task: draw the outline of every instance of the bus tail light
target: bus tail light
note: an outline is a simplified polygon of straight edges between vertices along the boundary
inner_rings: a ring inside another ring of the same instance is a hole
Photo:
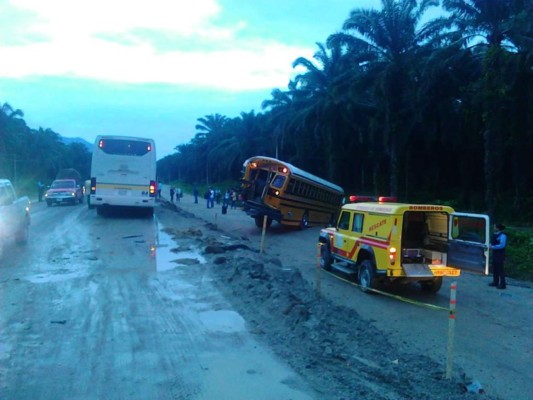
[[[95,194],[96,190],[96,179],[95,177],[91,177],[90,186],[90,194]]]
[[[149,196],[151,197],[155,197],[156,191],[156,182],[154,181],[150,181],[149,190]]]
[[[396,258],[396,252],[397,252],[395,247],[391,247],[389,250],[389,256],[390,264],[393,265],[395,264]]]

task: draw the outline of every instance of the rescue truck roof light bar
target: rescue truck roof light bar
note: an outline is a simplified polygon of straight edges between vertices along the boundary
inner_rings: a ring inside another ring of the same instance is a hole
[[[368,196],[350,195],[348,200],[352,203],[361,202],[397,202],[397,197],[389,196]]]

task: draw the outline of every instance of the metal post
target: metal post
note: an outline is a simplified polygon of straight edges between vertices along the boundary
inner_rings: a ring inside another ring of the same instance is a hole
[[[264,241],[266,233],[267,219],[268,218],[266,214],[263,219],[262,234],[260,248],[260,253],[263,253],[264,251]]]
[[[456,302],[456,295],[457,283],[453,281],[450,288],[450,297],[449,320],[448,340],[447,351],[446,375],[446,379],[451,379],[452,376],[453,362],[454,332],[455,328]]]
[[[316,283],[315,288],[317,297],[321,297],[321,268],[320,264],[321,252],[321,248],[323,244],[324,243],[319,243],[317,247],[317,256],[316,277]]]

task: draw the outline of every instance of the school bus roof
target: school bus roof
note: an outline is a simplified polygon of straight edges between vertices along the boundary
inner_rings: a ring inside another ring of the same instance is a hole
[[[244,166],[247,166],[249,163],[254,162],[258,163],[259,166],[270,165],[274,164],[282,166],[287,167],[292,175],[317,183],[341,194],[345,194],[343,188],[317,176],[313,175],[294,166],[289,163],[273,158],[260,156],[256,156],[248,159],[244,162]]]
[[[395,203],[379,202],[361,202],[359,203],[353,203],[345,204],[342,208],[347,210],[362,211],[386,214],[397,215],[405,213],[407,211],[441,212],[444,212],[449,214],[454,212],[452,207],[440,205],[418,204]]]

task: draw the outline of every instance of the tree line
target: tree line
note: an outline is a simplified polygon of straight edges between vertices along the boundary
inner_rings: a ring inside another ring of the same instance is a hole
[[[90,177],[91,154],[83,144],[75,143],[65,144],[59,134],[48,128],[31,129],[25,123],[23,110],[15,109],[8,103],[2,103],[0,107],[0,178],[8,178],[15,184],[20,193],[33,194],[36,190],[38,180],[45,184],[49,184],[56,176],[59,171],[66,168],[73,168],[79,171],[82,177]]]
[[[292,65],[300,71],[284,90],[276,89],[262,103],[261,112],[244,112],[233,118],[214,113],[198,119],[194,138],[190,142],[175,146],[176,153],[158,161],[159,176],[192,184],[205,184],[230,179],[240,179],[243,160],[255,155],[276,157],[342,186],[350,193],[397,196],[404,201],[440,201],[473,210],[531,221],[533,201],[533,169],[529,166],[533,148],[532,53],[533,13],[531,0],[382,0],[380,9],[354,9],[342,25],[342,31],[330,35],[324,43],[318,43],[313,59],[297,58]],[[441,17],[422,23],[426,11],[440,5],[445,14]]]
[[[238,182],[244,160],[255,155],[276,157],[344,187],[347,193],[398,196],[401,201],[442,202],[465,209],[522,221],[533,221],[533,173],[529,158],[533,153],[533,52],[533,0],[382,0],[380,9],[354,9],[342,25],[342,30],[327,37],[324,43],[318,43],[313,59],[297,58],[292,65],[299,71],[284,89],[273,89],[270,98],[263,100],[260,112],[249,111],[232,118],[216,113],[198,118],[195,135],[189,143],[176,145],[176,152],[158,161],[158,176],[165,180],[201,185],[230,180]],[[0,105],[0,176],[29,185],[41,180],[49,183],[62,168],[76,168],[85,178],[90,175],[90,152],[80,143],[64,144],[59,134],[48,128],[31,129],[25,124],[23,112],[5,103]],[[446,15],[423,23],[427,11],[440,4]]]

